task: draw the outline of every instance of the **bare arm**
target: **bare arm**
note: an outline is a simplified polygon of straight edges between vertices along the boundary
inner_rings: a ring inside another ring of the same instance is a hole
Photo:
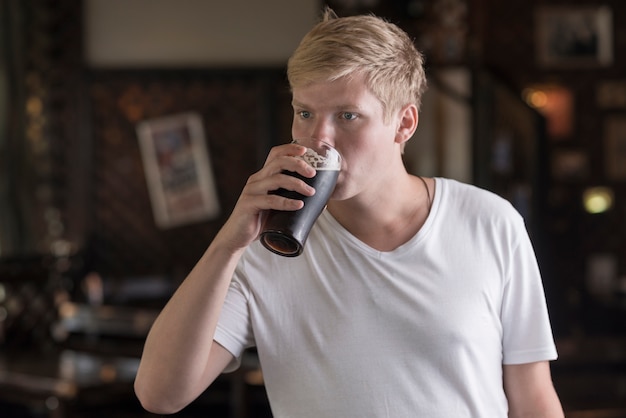
[[[217,377],[232,358],[225,354],[226,350],[212,342],[219,315],[230,281],[230,274],[237,257],[210,246],[207,251],[167,304],[153,325],[147,338],[135,383],[135,391],[144,408],[152,412],[166,414],[177,412],[193,400]],[[222,266],[219,272],[214,270],[209,278],[208,271],[211,265]]]
[[[150,411],[163,414],[173,413],[183,408],[203,392],[215,379],[232,359],[232,355],[218,344],[214,344],[213,339],[219,316],[237,263],[246,248],[258,235],[260,228],[260,214],[265,209],[298,210],[303,202],[284,198],[267,192],[282,187],[309,196],[315,192],[301,180],[281,174],[282,170],[296,171],[304,176],[311,177],[316,171],[299,159],[291,157],[304,154],[304,147],[290,144],[273,148],[263,168],[250,177],[230,217],[201,258],[161,312],[148,334],[138,372],[135,381],[135,391],[143,407]]]
[[[514,365],[504,365],[504,386],[509,405],[509,418],[563,418],[564,416],[560,401],[552,383],[549,365],[548,361]]]

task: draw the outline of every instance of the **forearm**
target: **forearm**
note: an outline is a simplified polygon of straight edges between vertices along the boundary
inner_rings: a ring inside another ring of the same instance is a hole
[[[549,366],[548,362],[541,362],[504,366],[504,384],[509,406],[509,418],[564,418],[564,413],[558,395],[552,383]]]
[[[270,209],[283,210],[296,210],[302,207],[303,201],[286,198],[269,192],[282,187],[309,196],[315,191],[303,181],[292,176],[283,176],[282,171],[293,171],[310,178],[316,171],[300,158],[293,158],[304,154],[306,148],[296,144],[286,144],[272,149],[263,168],[249,178],[229,218],[202,257],[172,297],[155,322],[147,338],[135,383],[135,391],[143,406],[152,412],[165,413],[175,412],[197,397],[222,371],[232,357],[225,349],[213,342],[215,330],[235,267],[244,250],[259,235],[262,211]]]
[[[559,400],[555,393],[554,394],[550,394],[540,402],[533,405],[522,408],[518,407],[510,410],[508,416],[510,418],[564,418],[564,413]]]
[[[171,411],[181,408],[196,398],[221,371],[210,364],[211,359],[210,355],[214,333],[235,266],[241,251],[233,252],[227,249],[216,240],[208,249],[174,294],[154,323],[148,335],[135,383],[135,389],[142,404],[158,409],[164,408]]]

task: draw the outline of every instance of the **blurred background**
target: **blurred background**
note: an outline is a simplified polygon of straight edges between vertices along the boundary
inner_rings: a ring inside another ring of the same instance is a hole
[[[552,364],[555,383],[569,417],[626,417],[626,27],[626,3],[620,0],[333,0],[228,0],[0,0],[0,417],[152,417],[141,410],[132,393],[132,383],[144,336],[158,311],[198,259],[231,210],[248,176],[260,168],[271,145],[290,141],[291,99],[285,76],[286,59],[328,3],[340,15],[374,12],[403,27],[425,55],[429,82],[418,129],[404,156],[409,170],[420,175],[450,177],[492,190],[510,200],[525,218],[539,260],[560,358]],[[271,417],[254,351],[249,353],[241,370],[226,376],[177,416]]]

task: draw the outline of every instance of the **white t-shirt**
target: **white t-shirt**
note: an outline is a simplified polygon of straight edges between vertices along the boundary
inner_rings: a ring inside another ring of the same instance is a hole
[[[347,418],[351,417],[506,418],[507,404],[502,383],[502,365],[556,359],[556,354],[539,271],[523,220],[509,203],[495,194],[451,180],[437,178],[433,208],[422,229],[408,242],[391,252],[377,251],[352,236],[326,210],[314,226],[302,255],[293,259],[274,255],[255,241],[241,258],[223,309],[215,339],[238,358],[246,347],[256,345],[274,417]]]

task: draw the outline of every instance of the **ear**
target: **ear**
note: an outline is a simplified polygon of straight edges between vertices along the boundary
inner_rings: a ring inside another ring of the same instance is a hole
[[[410,139],[413,135],[418,125],[418,121],[419,117],[417,107],[415,104],[407,104],[400,110],[399,115],[399,122],[396,134],[396,142],[400,144],[404,143]]]

